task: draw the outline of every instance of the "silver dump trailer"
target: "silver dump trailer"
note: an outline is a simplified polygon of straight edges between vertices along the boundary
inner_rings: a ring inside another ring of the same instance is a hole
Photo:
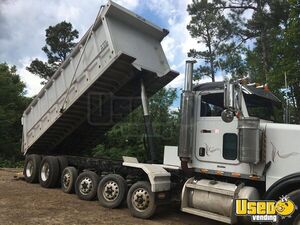
[[[94,24],[83,37],[54,75],[34,99],[25,111],[22,118],[23,130],[22,150],[24,154],[30,153],[45,154],[76,154],[99,143],[105,132],[127,115],[135,108],[141,104],[140,97],[140,84],[142,80],[148,95],[152,95],[167,84],[179,74],[171,70],[168,63],[161,45],[161,41],[169,32],[160,28],[113,2],[109,1],[100,11]]]

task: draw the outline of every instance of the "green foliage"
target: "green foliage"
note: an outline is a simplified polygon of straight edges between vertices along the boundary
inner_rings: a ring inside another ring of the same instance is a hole
[[[196,75],[195,76],[197,80],[204,76],[210,76],[213,82],[215,81],[215,74],[220,66],[219,61],[223,54],[225,49],[224,47],[225,43],[229,41],[232,36],[234,31],[234,27],[233,25],[218,8],[216,8],[214,3],[209,2],[206,0],[193,0],[192,4],[188,5],[187,11],[191,17],[191,21],[187,27],[192,37],[197,39],[199,43],[205,44],[206,49],[202,51],[199,51],[195,49],[191,49],[188,55],[191,57],[204,60],[204,64],[199,66],[199,68],[195,71]]]
[[[65,21],[64,21],[54,26],[50,26],[46,30],[46,44],[42,49],[46,54],[48,58],[48,63],[51,64],[59,65],[63,62],[76,44],[74,41],[78,36],[79,32],[75,29],[74,31],[72,24]]]
[[[154,132],[157,137],[156,140],[160,154],[160,158],[162,158],[163,149],[165,145],[178,145],[179,125],[179,112],[176,110],[170,112],[170,108],[177,97],[176,89],[167,89],[163,88],[150,99],[150,111],[152,116],[153,126]]]
[[[31,63],[29,67],[26,67],[27,70],[32,73],[39,76],[40,78],[48,80],[54,74],[57,68],[52,66],[46,62],[40,61],[40,60],[36,58]],[[46,82],[42,82],[43,85]]]
[[[220,63],[221,68],[229,74],[231,74],[232,79],[237,79],[244,78],[248,75],[248,70],[246,62],[243,58],[242,56],[247,53],[247,49],[242,47],[238,47],[236,43],[232,43],[230,44],[226,44],[222,45],[222,48],[220,52],[222,52],[223,56],[219,61]]]
[[[99,145],[92,150],[92,155],[96,157],[105,157],[113,159],[120,159],[124,156],[132,156],[136,157],[141,161],[146,161],[146,153],[144,145],[144,133],[143,112],[141,106],[134,111],[122,122],[114,126],[107,134],[105,144]],[[163,149],[165,145],[177,145],[179,129],[179,116],[177,111],[173,112],[168,110],[173,103],[177,96],[176,93],[176,89],[167,89],[163,88],[150,99],[150,109],[152,117],[152,122],[155,135],[156,146],[160,154],[160,159],[162,159]]]
[[[300,123],[300,65],[299,61],[300,55],[299,51],[300,37],[300,19],[299,17],[300,13],[299,2],[292,0],[287,3],[286,1],[278,2],[273,2],[269,3],[270,7],[270,11],[268,15],[269,20],[265,22],[269,28],[268,31],[268,59],[266,77],[271,90],[279,96],[281,96],[283,101],[287,96],[291,111],[292,123]],[[251,77],[260,82],[266,81],[262,75],[264,70],[261,61],[259,61],[260,55],[263,49],[259,41],[254,49],[248,54],[248,64]],[[287,78],[288,89],[285,88],[285,74]]]
[[[0,162],[3,162],[3,160],[8,160],[14,162],[19,161],[22,157],[20,151],[20,145],[22,136],[22,127],[20,122],[22,114],[26,106],[29,102],[28,98],[24,97],[25,91],[25,85],[20,79],[19,75],[16,74],[16,66],[9,67],[7,64],[3,63],[0,66]]]
[[[287,80],[288,88],[287,92],[290,103],[291,112],[294,119],[293,122],[300,123],[300,55],[300,12],[299,1],[291,0],[289,2],[289,6],[286,10],[285,15],[287,14],[289,16],[284,17],[281,22],[275,30],[274,28],[275,38],[271,40],[275,48],[272,48],[272,58],[271,71],[269,75],[272,82],[273,88],[280,89],[284,88],[285,79],[284,74],[286,74]]]
[[[48,80],[55,72],[61,64],[67,57],[67,56],[71,51],[76,44],[74,41],[78,36],[78,31],[73,28],[72,24],[64,21],[53,26],[49,26],[46,30],[46,45],[42,49],[45,53],[47,55],[48,61],[44,62],[38,59],[33,60],[30,65],[30,66],[26,68],[28,71],[46,80]]]

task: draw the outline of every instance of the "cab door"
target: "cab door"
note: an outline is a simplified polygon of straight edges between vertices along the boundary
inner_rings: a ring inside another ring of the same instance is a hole
[[[196,116],[195,158],[200,161],[205,162],[212,162],[220,164],[238,164],[238,140],[237,119],[235,118],[233,122],[229,123],[223,122],[221,118],[221,114],[223,110],[223,99],[224,93],[219,91],[220,92],[203,92],[198,95],[196,99],[197,103],[197,109],[195,110]]]

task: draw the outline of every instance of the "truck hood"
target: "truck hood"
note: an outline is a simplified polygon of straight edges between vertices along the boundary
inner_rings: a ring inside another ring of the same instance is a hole
[[[271,166],[267,172],[266,176],[267,188],[268,188],[275,182],[283,177],[300,171],[300,125],[283,124],[273,123],[262,123],[261,126],[262,130],[264,130],[263,145],[263,160],[265,157],[266,163],[271,162]]]

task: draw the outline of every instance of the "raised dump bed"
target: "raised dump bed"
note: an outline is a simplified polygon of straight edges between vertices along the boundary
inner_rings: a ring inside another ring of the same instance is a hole
[[[22,117],[23,129],[22,152],[26,153],[59,154],[76,154],[100,143],[103,136],[110,128],[140,105],[140,83],[143,79],[147,94],[152,95],[176,77],[179,73],[171,71],[160,43],[169,32],[150,23],[144,19],[113,2],[109,1],[104,7],[93,25],[80,41],[63,64],[26,109]]]

